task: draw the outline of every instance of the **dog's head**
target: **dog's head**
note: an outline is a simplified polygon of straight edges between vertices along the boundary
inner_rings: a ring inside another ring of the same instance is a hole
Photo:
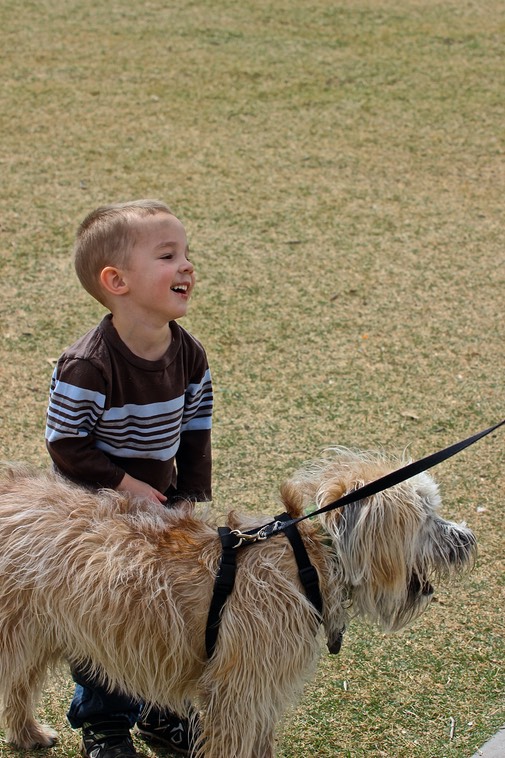
[[[346,585],[354,611],[377,622],[388,631],[398,630],[417,617],[425,610],[433,595],[435,582],[459,573],[473,565],[476,551],[476,539],[466,524],[458,524],[445,520],[439,515],[440,499],[437,485],[429,474],[423,473],[374,496],[326,513],[319,517],[332,542],[342,581]],[[316,503],[319,508],[398,467],[400,463],[388,462],[383,456],[337,448],[332,450],[330,458],[311,465],[291,480],[290,486],[298,491],[299,504]]]

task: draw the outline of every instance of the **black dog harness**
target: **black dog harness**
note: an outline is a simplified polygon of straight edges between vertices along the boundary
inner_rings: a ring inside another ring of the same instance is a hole
[[[242,538],[233,530],[228,527],[219,527],[218,531],[222,546],[222,554],[208,616],[205,640],[207,654],[209,658],[213,656],[218,636],[222,609],[233,589],[235,581],[237,567],[236,562],[237,548],[253,542],[242,542]],[[300,534],[295,524],[287,524],[283,531],[291,544],[298,569],[299,577],[307,597],[319,615],[322,615],[323,603],[319,585],[319,580],[317,572],[311,562]],[[290,514],[284,513],[276,518],[276,522],[285,523],[291,520]]]
[[[307,597],[318,614],[322,616],[323,604],[317,572],[311,562],[296,524],[306,519],[347,505],[372,496],[412,477],[430,468],[455,455],[505,424],[504,419],[493,426],[424,458],[406,465],[382,477],[352,491],[319,509],[295,519],[285,512],[260,529],[243,532],[225,527],[219,527],[218,531],[222,546],[222,553],[208,615],[205,639],[207,657],[212,658],[217,642],[222,610],[234,586],[237,566],[236,561],[237,549],[261,541],[283,532],[291,543],[297,565],[299,577]],[[343,629],[336,639],[329,646],[330,652],[338,653],[342,639]]]

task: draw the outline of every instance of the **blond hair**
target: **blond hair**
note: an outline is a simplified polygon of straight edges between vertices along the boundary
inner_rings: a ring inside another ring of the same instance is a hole
[[[83,287],[97,300],[105,305],[103,292],[100,282],[100,272],[107,266],[125,267],[137,238],[137,230],[136,221],[147,216],[162,213],[173,215],[171,210],[163,201],[144,199],[102,206],[88,214],[78,228],[74,250],[74,264],[77,275]]]

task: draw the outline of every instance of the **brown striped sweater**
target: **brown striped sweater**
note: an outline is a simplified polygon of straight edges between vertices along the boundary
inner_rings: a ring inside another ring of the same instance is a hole
[[[57,470],[74,481],[93,487],[117,487],[125,472],[174,497],[188,497],[199,500],[211,500],[211,456],[212,384],[205,351],[199,342],[176,322],[171,322],[172,341],[165,355],[158,361],[149,361],[134,355],[121,340],[109,315],[62,354],[52,376],[46,431],[46,444]]]

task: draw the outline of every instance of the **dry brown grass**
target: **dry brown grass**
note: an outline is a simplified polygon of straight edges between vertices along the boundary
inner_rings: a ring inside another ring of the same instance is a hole
[[[68,255],[74,228],[87,211],[105,201],[157,195],[170,203],[187,225],[200,280],[187,326],[204,341],[212,364],[217,398],[215,422],[216,509],[238,506],[272,511],[278,482],[295,467],[330,443],[410,451],[417,458],[503,417],[505,255],[502,228],[505,182],[503,41],[505,9],[500,0],[345,0],[337,4],[322,0],[160,2],[48,0],[23,3],[5,0],[0,5],[1,253],[2,457],[47,464],[43,441],[44,414],[52,359],[99,318],[102,312],[77,285]],[[301,708],[285,726],[278,749],[282,757],[379,756],[467,758],[503,720],[503,488],[503,432],[437,470],[448,516],[467,520],[478,534],[481,555],[475,573],[458,588],[440,591],[437,604],[412,630],[391,639],[361,625],[351,629],[340,658],[325,658]],[[75,756],[79,738],[63,725],[69,682],[57,680],[42,707],[64,736],[53,756]],[[0,756],[17,755],[0,743]]]

